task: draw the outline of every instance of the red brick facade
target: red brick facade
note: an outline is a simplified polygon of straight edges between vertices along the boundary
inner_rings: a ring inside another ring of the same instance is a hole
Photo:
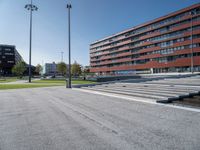
[[[199,3],[154,20],[132,28],[109,37],[100,40],[95,42],[90,45],[90,63],[91,67],[90,71],[100,74],[125,74],[138,72],[147,73],[170,72],[181,72],[190,71],[192,67],[194,71],[200,71],[200,3]]]

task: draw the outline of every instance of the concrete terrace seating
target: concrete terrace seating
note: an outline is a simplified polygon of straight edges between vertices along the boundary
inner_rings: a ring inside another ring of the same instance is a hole
[[[195,75],[193,76],[187,76],[181,77],[183,76],[167,77],[155,77],[145,78],[135,79],[131,79],[124,81],[118,81],[114,83],[106,84],[81,87],[83,89],[91,90],[100,92],[117,94],[124,95],[136,98],[154,102],[158,102],[165,103],[193,96],[198,95],[200,94],[200,75]]]

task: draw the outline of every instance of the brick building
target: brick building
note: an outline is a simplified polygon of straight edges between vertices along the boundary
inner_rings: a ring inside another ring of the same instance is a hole
[[[200,3],[193,5],[188,7],[156,19],[134,27],[116,34],[97,41],[90,45],[90,64],[91,68],[90,71],[100,75],[122,74],[143,73],[151,73],[174,72],[200,71]]]

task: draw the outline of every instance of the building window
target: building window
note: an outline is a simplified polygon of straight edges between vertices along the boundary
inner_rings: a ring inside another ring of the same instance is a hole
[[[6,48],[3,50],[7,51],[11,51],[11,49],[10,48]]]
[[[15,55],[12,53],[5,53],[5,55]]]
[[[7,61],[7,63],[14,63],[14,61]]]

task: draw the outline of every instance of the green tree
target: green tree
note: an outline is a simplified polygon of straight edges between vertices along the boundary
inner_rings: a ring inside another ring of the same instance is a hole
[[[41,75],[41,74],[43,70],[43,68],[39,63],[36,67],[35,72],[40,75]]]
[[[26,70],[26,63],[23,61],[21,61],[17,63],[12,69],[12,73],[20,77],[21,78],[22,78],[24,73]]]
[[[63,62],[61,62],[57,64],[57,71],[63,75],[63,77],[66,73],[67,68],[65,63]]]
[[[71,73],[73,76],[77,76],[81,75],[82,71],[81,70],[81,65],[79,64],[75,61],[72,65],[71,68]]]

